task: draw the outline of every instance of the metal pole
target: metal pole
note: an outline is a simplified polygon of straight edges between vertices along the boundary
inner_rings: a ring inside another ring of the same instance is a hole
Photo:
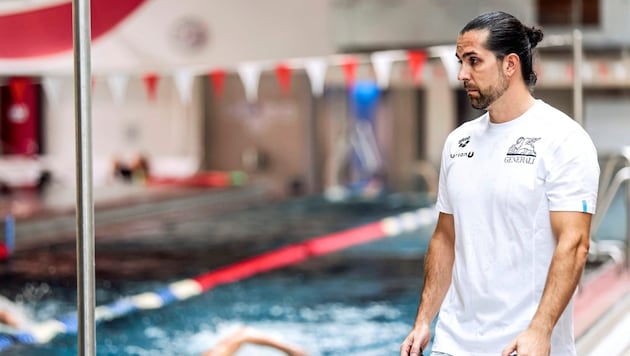
[[[317,139],[318,139],[318,122],[320,99],[317,95],[313,94],[311,96],[311,114],[308,120],[307,129],[307,184],[309,193],[314,194],[320,192],[321,188],[321,173],[319,169],[319,159]]]
[[[582,71],[583,61],[582,38],[582,32],[577,28],[573,30],[573,46],[574,68],[573,104],[574,110],[574,118],[580,125],[584,126],[583,109],[583,86]]]
[[[626,213],[627,217],[626,222],[626,244],[625,263],[625,267],[630,270],[630,180],[627,180],[625,185],[626,191]]]
[[[90,46],[91,37],[90,24],[90,0],[73,0],[73,22],[75,103],[76,143],[76,170],[77,236],[77,270],[78,318],[78,354],[84,356],[95,356],[95,311],[94,256],[94,212],[92,190],[92,160],[91,97],[91,69]]]

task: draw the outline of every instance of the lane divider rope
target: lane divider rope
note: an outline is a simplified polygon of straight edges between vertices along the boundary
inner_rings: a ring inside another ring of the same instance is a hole
[[[95,320],[96,324],[125,316],[140,310],[158,309],[173,302],[180,301],[199,295],[219,285],[233,283],[255,275],[302,262],[310,258],[331,253],[384,238],[401,235],[435,223],[438,214],[434,207],[426,207],[385,218],[378,221],[293,244],[251,257],[188,279],[177,281],[157,290],[122,298],[110,303],[95,308]],[[28,329],[11,334],[0,335],[0,352],[17,344],[44,344],[61,334],[76,334],[78,330],[78,322],[76,312],[58,318],[38,323]]]

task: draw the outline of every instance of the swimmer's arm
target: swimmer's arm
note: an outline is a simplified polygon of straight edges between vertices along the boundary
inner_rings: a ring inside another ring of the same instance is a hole
[[[242,327],[237,330],[231,335],[226,338],[213,348],[205,352],[202,356],[230,356],[234,354],[245,344],[253,344],[270,347],[284,352],[290,356],[305,356],[306,354],[301,348],[285,343],[270,337],[250,327]]]
[[[400,350],[400,356],[406,356],[421,355],[429,342],[431,336],[430,325],[438,312],[450,285],[454,258],[454,243],[455,239],[453,214],[440,213],[435,230],[430,241],[428,251],[425,257],[425,268],[424,285],[415,321],[412,329],[401,345]]]
[[[578,212],[565,212],[555,211],[550,213],[552,231],[557,240],[557,245],[553,255],[542,297],[536,312],[526,332],[522,334],[504,351],[504,355],[508,355],[512,350],[507,349],[518,347],[519,354],[522,347],[537,347],[541,345],[532,345],[527,343],[539,344],[536,340],[544,340],[550,343],[551,334],[555,325],[570,301],[576,289],[582,274],[588,256],[590,237],[591,214]]]

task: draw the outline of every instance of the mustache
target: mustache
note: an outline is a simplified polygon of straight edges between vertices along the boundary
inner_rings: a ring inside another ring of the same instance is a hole
[[[473,85],[468,82],[464,82],[463,85],[465,89],[479,90],[479,88]]]

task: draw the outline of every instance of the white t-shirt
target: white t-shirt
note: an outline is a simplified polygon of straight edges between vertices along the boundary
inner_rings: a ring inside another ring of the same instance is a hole
[[[549,211],[575,211],[594,214],[599,177],[599,169],[596,150],[587,133],[571,118],[540,100],[535,103],[524,115],[505,123],[491,124],[488,113],[475,120],[465,123],[451,133],[446,141],[442,157],[437,205],[438,211],[454,215],[455,229],[455,257],[451,284],[441,308],[436,328],[433,350],[459,356],[487,355],[497,356],[521,332],[527,328],[539,303],[556,243],[551,231]],[[573,333],[572,301],[559,320],[552,334],[552,356],[576,355]]]

